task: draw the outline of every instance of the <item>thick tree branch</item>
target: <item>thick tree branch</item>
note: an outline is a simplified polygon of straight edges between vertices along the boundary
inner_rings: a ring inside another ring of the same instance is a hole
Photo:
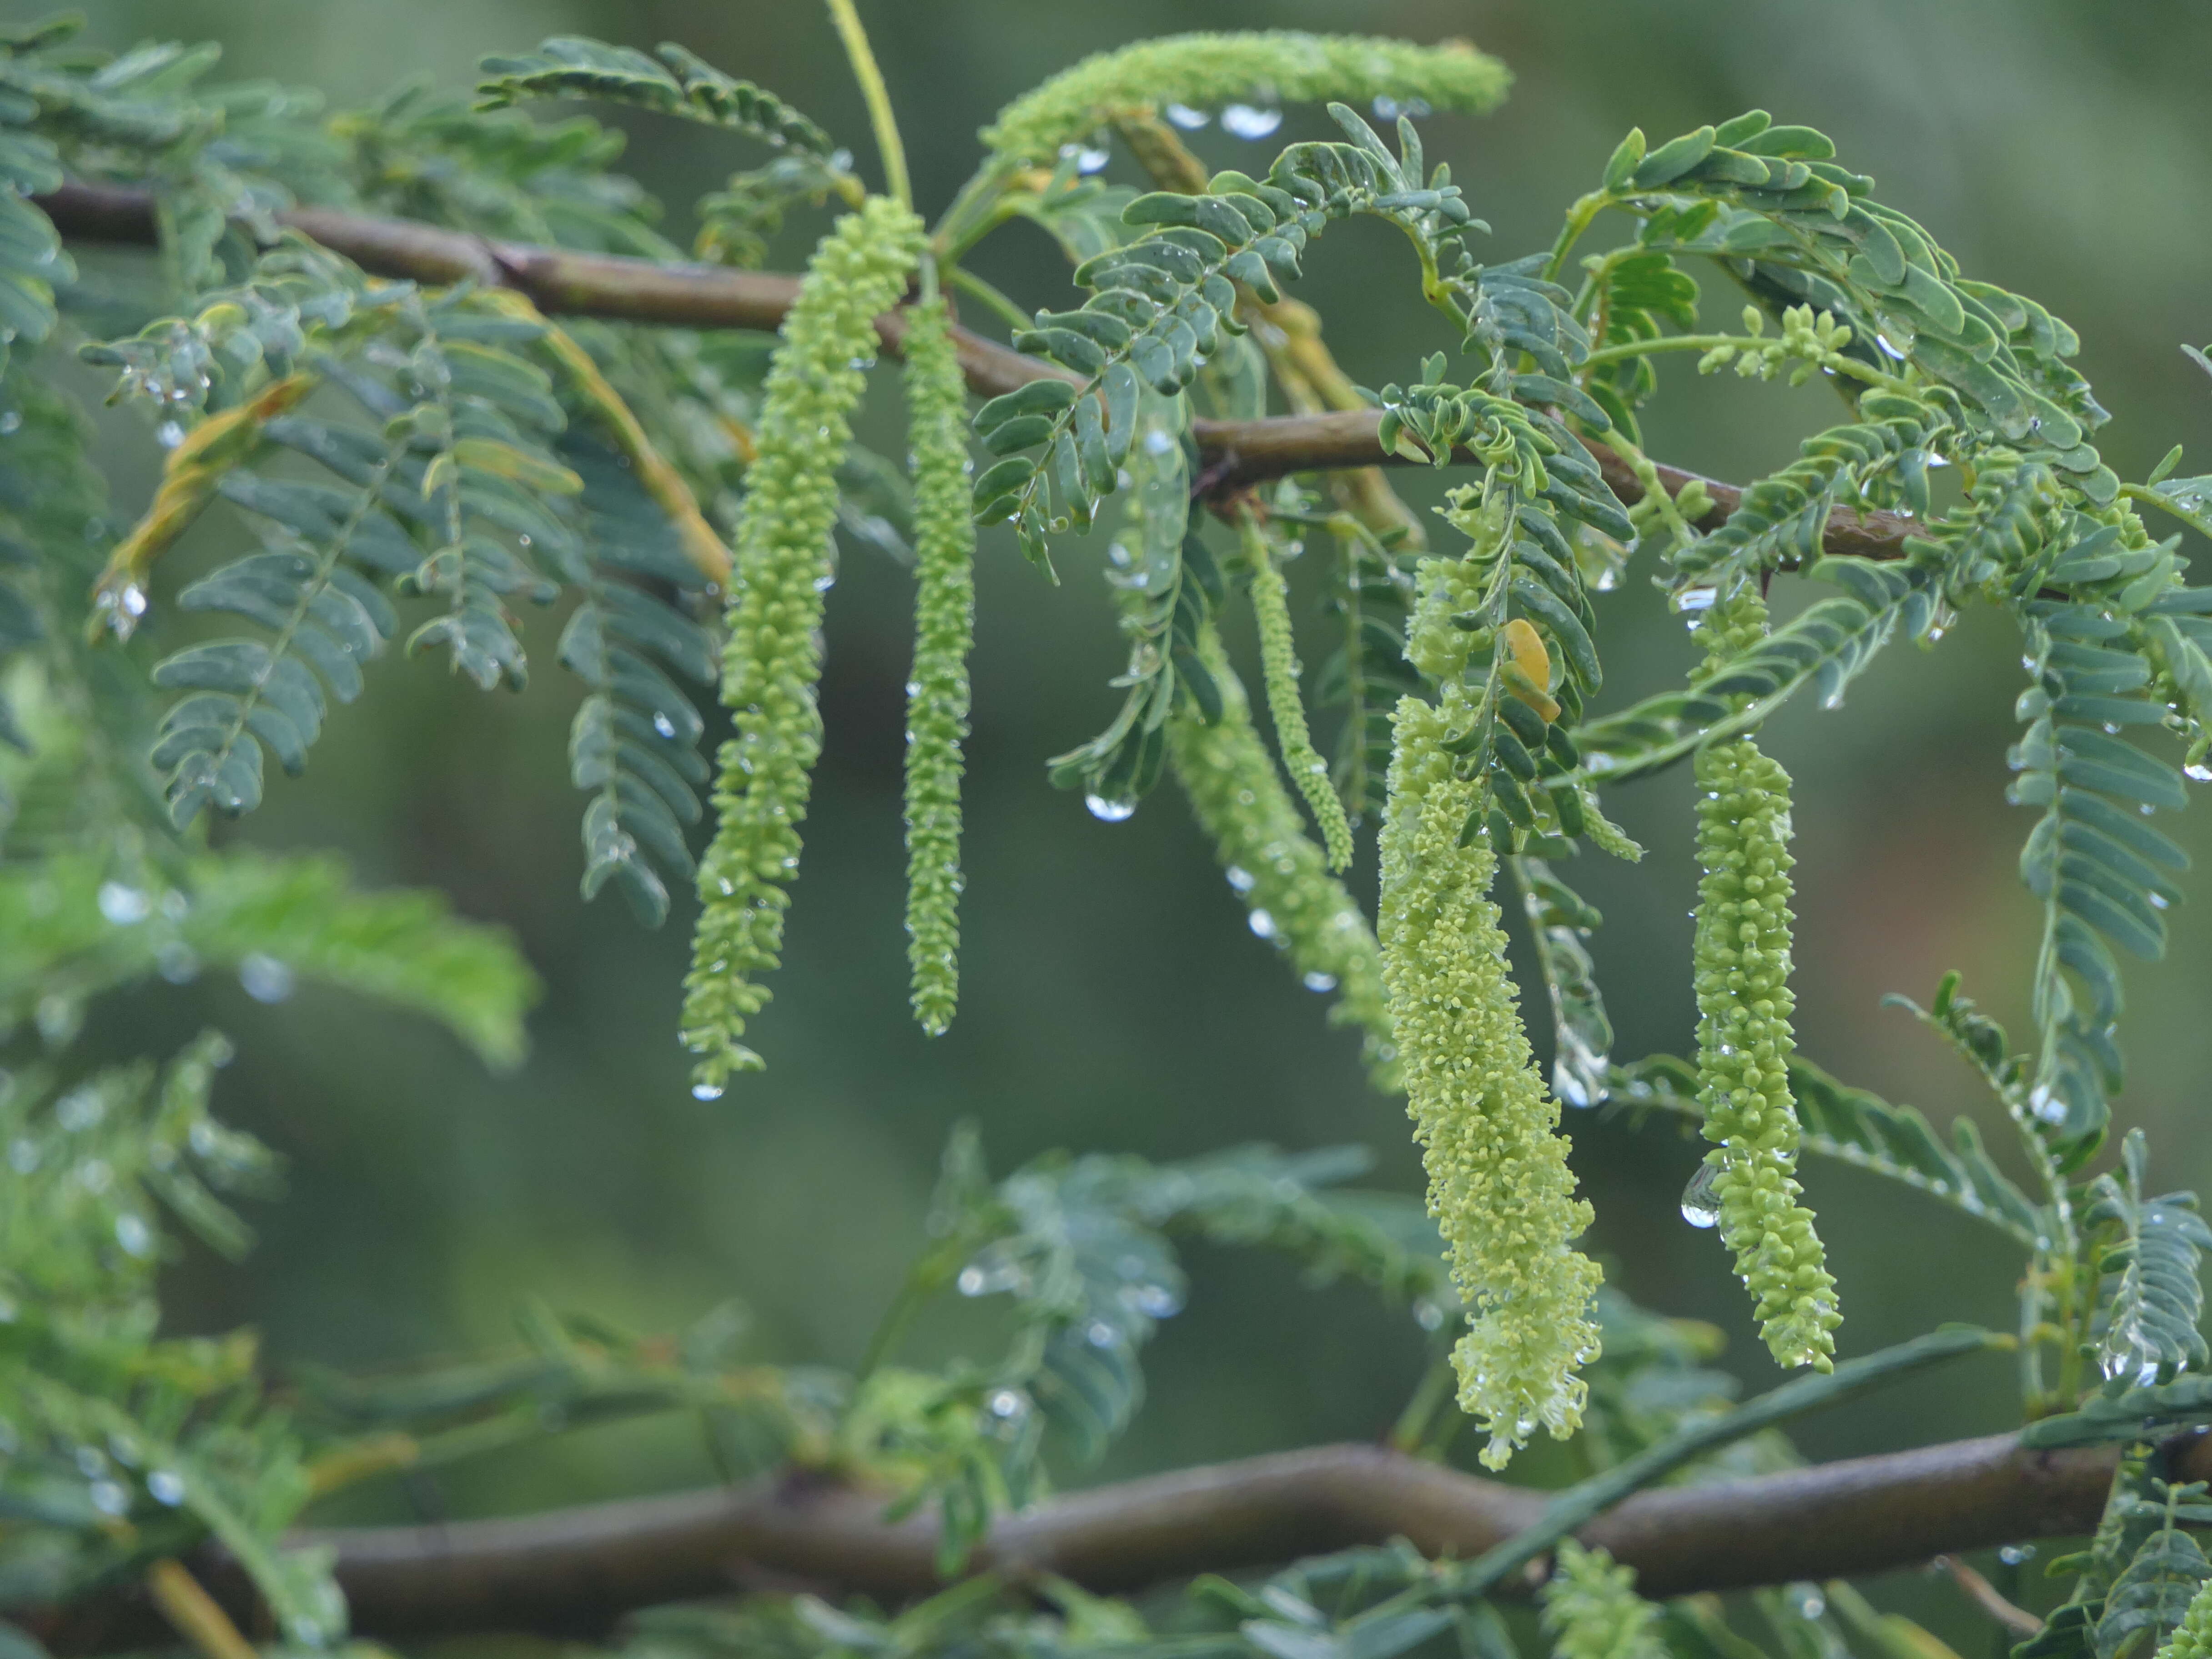
[[[301,1540],[332,1547],[357,1634],[384,1638],[473,1631],[590,1635],[636,1607],[781,1581],[896,1601],[934,1589],[934,1529],[924,1516],[887,1525],[881,1497],[803,1475],[727,1489],[631,1500],[512,1519],[309,1533]],[[1656,1597],[1909,1567],[1943,1553],[2094,1528],[2115,1467],[2111,1452],[2024,1450],[2007,1434],[1816,1466],[1753,1480],[1644,1491],[1601,1517],[1581,1534],[1638,1571],[1639,1589]],[[1366,1445],[1342,1443],[1152,1476],[1060,1498],[1001,1522],[972,1565],[1014,1576],[1049,1571],[1099,1592],[1122,1592],[1209,1571],[1235,1571],[1404,1536],[1427,1555],[1469,1559],[1529,1526],[1543,1510],[1546,1496]],[[57,1652],[106,1651],[147,1639],[149,1608],[119,1593],[33,1621]],[[194,1569],[229,1608],[244,1614],[252,1599],[235,1566],[209,1553]],[[2183,1479],[2212,1476],[2212,1441],[2178,1449]]]
[[[795,295],[798,280],[791,276],[580,252],[498,241],[425,224],[301,207],[279,214],[279,221],[378,275],[440,284],[468,279],[519,289],[544,313],[708,329],[775,330]],[[1407,464],[1380,450],[1376,411],[1357,410],[1273,417],[1251,422],[1195,421],[1192,431],[1206,461],[1208,488],[1224,493],[1292,473]],[[66,238],[147,245],[155,239],[152,203],[143,191],[71,182],[37,201]],[[987,398],[1065,371],[963,330],[955,330],[959,358],[972,390]],[[1914,521],[1887,513],[1856,514],[1840,509],[1831,515],[1824,539],[1828,553],[1897,558]],[[1631,505],[1641,498],[1642,488],[1620,459],[1600,442],[1589,445],[1614,494]],[[1703,524],[1716,526],[1738,502],[1741,490],[1710,479],[1706,488],[1716,506]],[[886,350],[897,353],[905,330],[901,317],[880,319],[878,330]],[[1676,491],[1696,475],[1662,465],[1659,474]]]

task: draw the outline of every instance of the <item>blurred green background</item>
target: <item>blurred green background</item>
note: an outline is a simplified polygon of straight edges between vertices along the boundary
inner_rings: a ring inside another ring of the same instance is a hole
[[[996,1169],[1055,1146],[1179,1156],[1249,1139],[1373,1146],[1383,1182],[1419,1182],[1401,1105],[1364,1090],[1354,1048],[1255,938],[1170,789],[1111,827],[1046,784],[1042,761],[1104,723],[1119,655],[1092,544],[1068,548],[1051,589],[993,532],[982,550],[961,1019],[932,1043],[906,1018],[897,789],[909,581],[881,558],[854,551],[830,600],[826,748],[776,1000],[755,1028],[771,1068],[710,1104],[692,1100],[672,1033],[690,915],[646,933],[611,900],[586,909],[563,745],[575,692],[550,662],[556,617],[536,627],[540,674],[527,696],[481,696],[424,662],[386,662],[364,702],[337,715],[311,769],[236,833],[264,845],[342,847],[373,881],[438,884],[467,913],[514,927],[549,985],[525,1069],[489,1078],[437,1030],[309,991],[270,1011],[224,982],[147,994],[111,1012],[105,1041],[155,1048],[210,1020],[242,1041],[219,1103],[289,1157],[289,1197],[261,1214],[264,1246],[242,1271],[188,1261],[171,1300],[182,1326],[259,1325],[274,1358],[369,1367],[501,1344],[526,1293],[653,1329],[742,1297],[759,1358],[850,1364],[916,1246],[938,1151],[957,1117],[978,1119]],[[2212,386],[2176,348],[2206,337],[2212,105],[2200,95],[2212,10],[2176,0],[1101,0],[1085,7],[986,0],[866,4],[927,209],[941,205],[975,161],[974,131],[1002,103],[1081,53],[1176,28],[1287,26],[1475,40],[1519,77],[1502,112],[1424,123],[1506,258],[1539,247],[1631,124],[1657,138],[1757,106],[1820,128],[1978,275],[2037,296],[2081,331],[2082,366],[2116,418],[2100,441],[2122,475],[2138,477],[2178,441],[2212,465]],[[2017,1030],[2036,921],[2012,866],[2027,818],[2002,802],[2017,646],[1990,617],[1972,616],[1933,654],[1894,648],[1836,713],[1796,707],[1773,725],[1771,747],[1798,776],[1800,1037],[1808,1055],[1848,1080],[2009,1138],[1947,1052],[1880,995],[1927,995],[1947,968]],[[150,34],[222,42],[227,72],[320,86],[339,109],[414,73],[463,85],[477,56],[576,31],[644,46],[672,38],[791,97],[866,155],[865,121],[830,29],[806,0],[684,5],[632,0],[90,0],[92,34],[113,47]],[[1201,1252],[1189,1306],[1152,1351],[1150,1407],[1106,1473],[1380,1431],[1423,1363],[1412,1322],[1349,1290],[1308,1293],[1281,1263]],[[2008,1324],[2017,1264],[1992,1235],[1850,1171],[1814,1164],[1808,1176],[1844,1296],[1845,1351],[1864,1352],[1951,1317]],[[1589,1243],[1639,1303],[1718,1322],[1749,1387],[1772,1381],[1717,1239],[1680,1221],[1676,1199],[1696,1154],[1671,1131],[1574,1115],[1575,1163],[1599,1215]],[[1616,813],[1650,850],[1639,870],[1585,861],[1565,872],[1607,915],[1594,946],[1626,1057],[1689,1042],[1690,804],[1680,775],[1617,793]],[[2170,961],[2131,971],[2124,1122],[2148,1127],[2161,1187],[2212,1182],[2196,1080],[2212,1070],[2212,930],[2203,902],[2178,915]],[[1356,378],[1401,380],[1444,340],[1389,232],[1354,224],[1316,249],[1303,289]],[[1821,393],[1699,380],[1677,358],[1649,433],[1655,454],[1727,478],[1772,468],[1835,411]],[[687,1436],[593,1432],[413,1495],[465,1513],[704,1479]],[[1995,1359],[1806,1425],[1800,1443],[1825,1456],[2002,1427],[2008,1381]],[[741,143],[700,128],[631,116],[630,164],[686,236],[689,202],[748,159]],[[1682,627],[1636,579],[1602,607],[1611,699],[1651,690],[1690,660]],[[1066,274],[1040,235],[1015,228],[976,265],[1027,304],[1062,303]],[[983,1310],[963,1307],[920,1334],[922,1355],[992,1340]],[[132,429],[118,503],[144,500],[155,450]],[[1207,131],[1208,161],[1256,167],[1270,152]],[[1311,622],[1318,571],[1295,570],[1295,601]],[[2210,857],[2203,809],[2173,831]],[[1409,496],[1433,502],[1443,481],[1403,476]],[[359,1510],[407,1514],[396,1488]],[[1322,131],[1307,111],[1281,137]]]

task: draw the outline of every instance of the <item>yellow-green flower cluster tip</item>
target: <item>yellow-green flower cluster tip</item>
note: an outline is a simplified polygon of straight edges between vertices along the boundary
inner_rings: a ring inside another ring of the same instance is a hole
[[[2212,1659],[2212,1581],[2208,1581],[2193,1595],[2182,1620],[2164,1645],[2158,1651],[2156,1659]]]
[[[947,1029],[957,1006],[963,743],[968,732],[970,697],[968,662],[974,632],[974,530],[967,477],[965,388],[943,301],[933,296],[912,309],[905,348],[915,500],[915,524],[918,582],[914,662],[908,690],[905,807],[908,860],[907,926],[914,1012],[925,1030],[937,1036]]]
[[[1747,737],[1702,750],[1695,764],[1701,878],[1693,950],[1694,984],[1699,1013],[1698,1065],[1705,1136],[1717,1146],[1707,1157],[1721,1233],[1754,1301],[1763,1337],[1778,1364],[1831,1369],[1839,1310],[1812,1212],[1802,1205],[1795,1170],[1800,1131],[1786,1069],[1792,1056],[1790,783],[1787,773]],[[1754,585],[1749,583],[1713,609],[1699,629],[1711,663],[1730,658],[1756,642],[1765,627],[1765,609]]]
[[[1538,1076],[1508,969],[1498,907],[1489,896],[1498,860],[1485,833],[1462,845],[1461,830],[1481,797],[1480,783],[1458,778],[1444,741],[1483,713],[1459,682],[1468,648],[1441,631],[1458,586],[1443,561],[1425,561],[1412,635],[1446,670],[1437,707],[1409,696],[1398,704],[1382,848],[1381,944],[1400,1064],[1428,1176],[1430,1207],[1448,1246],[1452,1279],[1469,1311],[1469,1328],[1454,1350],[1461,1407],[1490,1434],[1481,1461],[1497,1468],[1540,1426],[1563,1439],[1578,1426],[1587,1389],[1576,1372],[1600,1350],[1590,1305],[1601,1274],[1572,1244],[1590,1221],[1589,1206],[1576,1198],[1556,1103]]]
[[[1382,38],[1275,30],[1218,33],[1195,33],[1146,40],[1086,58],[1005,107],[981,136],[987,147],[1010,159],[1050,161],[1064,143],[1085,143],[1116,115],[1150,114],[1170,101],[1200,108],[1235,100],[1370,102],[1377,98],[1479,113],[1500,102],[1512,77],[1503,64],[1461,40],[1425,46]]]
[[[1603,1548],[1587,1548],[1571,1539],[1561,1541],[1555,1556],[1553,1573],[1540,1591],[1542,1627],[1553,1640],[1553,1659],[1662,1659],[1668,1650],[1658,1632],[1661,1608],[1636,1594],[1634,1569],[1617,1564]]]
[[[911,210],[888,198],[874,198],[840,220],[818,246],[781,332],[781,344],[769,377],[734,556],[720,695],[734,714],[734,732],[719,754],[717,833],[699,869],[702,905],[686,988],[682,1039],[698,1057],[693,1091],[706,1099],[720,1094],[731,1072],[759,1067],[759,1058],[739,1041],[746,1022],[769,998],[751,976],[777,965],[782,927],[822,730],[814,692],[822,665],[818,638],[838,492],[835,473],[850,441],[849,417],[878,346],[872,320],[899,301],[921,253],[924,228]]]

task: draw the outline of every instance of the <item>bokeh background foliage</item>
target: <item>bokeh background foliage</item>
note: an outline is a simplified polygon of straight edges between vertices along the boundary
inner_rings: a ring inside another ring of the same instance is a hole
[[[360,1367],[499,1345],[526,1296],[653,1329],[741,1298],[758,1356],[852,1364],[913,1251],[949,1124],[972,1116],[997,1170],[1055,1145],[1181,1157],[1243,1140],[1372,1146],[1388,1183],[1419,1187],[1401,1104],[1365,1087],[1355,1043],[1269,957],[1172,795],[1111,826],[1046,783],[1042,763],[1103,723],[1120,653],[1092,543],[1067,546],[1048,589],[994,529],[980,559],[962,1014],[949,1036],[925,1041],[907,1016],[898,794],[910,579],[867,548],[849,548],[830,607],[825,750],[776,1000],[754,1030],[771,1070],[697,1103],[672,1031],[690,915],[647,933],[613,901],[581,908],[565,742],[574,690],[549,672],[526,698],[483,697],[424,659],[379,665],[380,694],[337,714],[307,777],[281,783],[238,834],[264,846],[341,848],[369,880],[442,886],[464,913],[510,925],[548,984],[527,1065],[495,1079],[439,1030],[307,988],[270,1010],[228,981],[145,991],[100,1007],[92,1041],[118,1054],[162,1051],[211,1021],[240,1039],[219,1104],[289,1158],[289,1197],[255,1215],[264,1244],[241,1268],[190,1255],[167,1297],[179,1329],[258,1325],[274,1360]],[[1820,128],[1976,274],[2039,299],[2081,332],[2081,366],[2118,418],[2099,441],[2122,475],[2140,477],[2176,438],[2212,454],[2212,386],[2175,347],[2208,336],[2201,226],[2212,222],[2212,107],[2198,94],[2212,18],[2197,6],[2064,0],[1497,0],[1492,3],[1122,0],[1078,9],[1010,0],[920,0],[868,9],[927,210],[939,206],[974,164],[974,130],[1009,98],[1084,52],[1176,28],[1282,26],[1474,40],[1518,76],[1499,113],[1423,124],[1505,258],[1539,247],[1630,124],[1663,136],[1755,106]],[[2027,816],[2003,805],[2015,644],[1984,613],[1929,657],[1900,653],[1834,714],[1793,704],[1767,740],[1798,779],[1800,1044],[1813,1060],[1936,1119],[1994,1109],[1933,1036],[1877,1003],[1885,990],[1925,996],[1948,967],[2018,1026],[2037,917],[2012,868]],[[226,72],[321,88],[338,110],[413,74],[460,87],[478,57],[569,31],[643,46],[670,38],[791,98],[864,152],[865,120],[834,38],[815,8],[744,0],[712,7],[598,0],[92,0],[90,35],[112,47],[148,35],[221,41]],[[1166,1325],[1148,1360],[1152,1405],[1101,1474],[1379,1431],[1422,1369],[1421,1333],[1355,1289],[1305,1293],[1279,1261],[1199,1251],[1189,1316]],[[1844,1351],[1862,1352],[1953,1316],[2007,1323],[2014,1261],[1996,1238],[1847,1169],[1808,1169],[1847,1313]],[[1716,1239],[1682,1224],[1674,1197],[1698,1154],[1672,1130],[1571,1115],[1577,1168],[1599,1214],[1589,1244],[1639,1304],[1717,1322],[1752,1388],[1772,1380]],[[1611,798],[1651,855],[1637,871],[1586,862],[1576,878],[1607,919],[1595,945],[1624,1057],[1688,1044],[1692,821],[1686,775],[1671,775]],[[2131,978],[2126,1125],[2150,1129],[2161,1189],[2212,1182],[2212,1143],[2187,1127],[2212,1056],[2212,933],[2200,903],[2175,914],[2168,963]],[[347,1498],[350,1519],[482,1512],[702,1479],[696,1437],[678,1425],[599,1431]],[[1386,228],[1349,224],[1315,252],[1302,287],[1351,373],[1380,385],[1443,343]],[[1771,470],[1833,411],[1813,392],[1697,381],[1680,361],[1646,440],[1655,455],[1726,478]],[[1955,1371],[1804,1425],[1798,1443],[1815,1457],[1992,1430],[2008,1399],[1992,1358],[1985,1390]],[[723,136],[625,112],[629,165],[688,240],[685,205],[745,159]],[[1656,592],[1634,580],[1601,609],[1612,696],[1632,697],[1680,673],[1692,647]],[[1073,303],[1058,252],[1018,228],[974,263],[1027,305]],[[121,511],[150,494],[157,450],[136,416],[112,417]],[[956,1304],[917,1331],[919,1359],[990,1341],[988,1308]],[[1261,146],[1198,134],[1210,164],[1259,166],[1285,137],[1331,136],[1311,111]],[[162,574],[179,581],[226,539],[208,524]],[[818,226],[801,222],[769,263],[793,269]],[[2166,828],[2204,860],[2212,835],[2185,813]],[[1319,574],[1292,566],[1292,605],[1311,617]],[[548,662],[561,617],[538,615],[528,643]],[[1442,483],[1404,480],[1425,506]]]

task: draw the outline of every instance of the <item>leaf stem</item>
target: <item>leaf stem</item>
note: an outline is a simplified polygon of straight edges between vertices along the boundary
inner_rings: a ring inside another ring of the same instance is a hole
[[[1017,331],[1026,331],[1036,325],[1033,319],[1023,311],[1018,304],[998,288],[960,266],[948,264],[941,266],[945,279],[951,286],[979,300]]]
[[[854,73],[866,100],[885,177],[887,191],[903,206],[912,208],[912,195],[903,147],[891,107],[889,94],[853,0],[825,0],[842,42]]]

